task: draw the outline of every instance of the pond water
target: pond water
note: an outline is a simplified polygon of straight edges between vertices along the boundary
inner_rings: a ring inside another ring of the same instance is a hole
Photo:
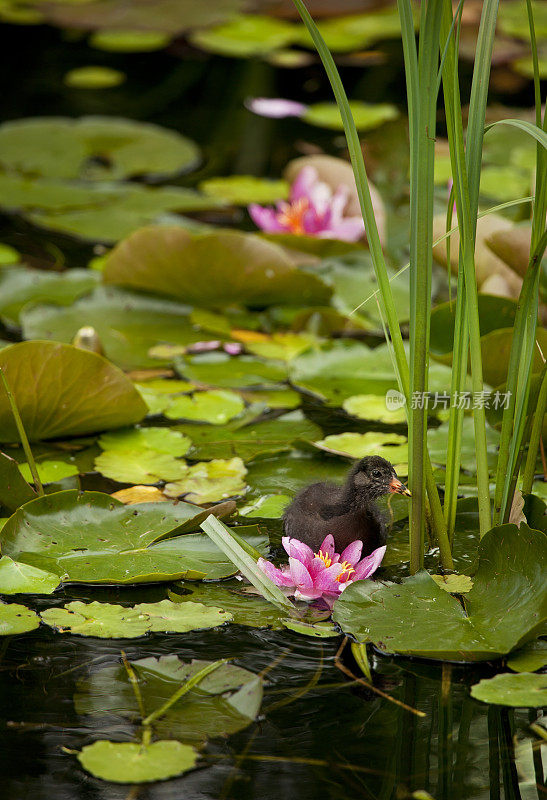
[[[538,714],[485,705],[469,697],[469,686],[494,673],[492,665],[460,666],[371,654],[375,686],[388,697],[380,696],[358,681],[361,674],[347,647],[338,655],[343,637],[316,640],[292,633],[232,625],[198,633],[154,634],[135,640],[104,640],[57,634],[46,628],[0,640],[0,759],[3,800],[203,800],[207,799],[314,800],[318,798],[396,800],[433,798],[437,800],[540,800],[546,796],[540,750],[530,725]],[[145,120],[177,129],[200,143],[204,156],[201,168],[174,183],[191,187],[207,177],[229,173],[279,177],[288,160],[311,149],[298,122],[288,120],[282,124],[250,115],[242,105],[247,96],[285,96],[304,101],[330,99],[320,65],[314,64],[301,70],[283,70],[262,62],[214,57],[175,45],[165,52],[139,55],[90,52],[85,42],[48,27],[17,28],[1,25],[0,46],[11,53],[9,67],[0,75],[3,119],[42,115],[72,116],[106,114]],[[84,773],[71,752],[97,740],[132,741],[138,726],[117,713],[77,713],[74,697],[84,682],[104,668],[119,664],[122,650],[130,661],[173,654],[183,659],[227,659],[264,677],[264,700],[258,720],[234,735],[209,740],[198,769],[181,778],[135,787],[104,782]],[[68,267],[83,266],[93,254],[93,246],[33,228],[21,219],[2,216],[1,240],[38,259],[61,248]],[[352,95],[367,101],[403,102],[404,83],[398,44],[385,45],[390,58],[363,73],[351,66],[343,71]],[[39,609],[77,599],[122,603],[153,602],[167,598],[168,586],[133,589],[68,588],[48,599],[9,598]],[[64,88],[60,78],[67,70],[92,61],[129,72],[130,82],[107,93]],[[304,461],[296,482],[284,455],[264,479],[259,462],[250,469],[263,493],[290,491],[310,478]],[[305,412],[328,434],[351,429],[333,415],[317,409],[310,400]],[[251,228],[242,211],[203,212],[202,220]],[[317,128],[313,134],[313,145],[334,153],[343,153],[343,140]],[[341,476],[348,465],[323,457],[323,473]],[[267,523],[274,543],[279,543],[280,523]],[[87,488],[110,488],[102,479],[90,478]],[[400,522],[397,540],[404,552],[404,531]],[[4,338],[18,338],[15,329],[4,330]],[[469,525],[469,541],[476,539],[476,526]],[[529,87],[511,102],[529,98]],[[462,552],[459,566],[470,566]]]

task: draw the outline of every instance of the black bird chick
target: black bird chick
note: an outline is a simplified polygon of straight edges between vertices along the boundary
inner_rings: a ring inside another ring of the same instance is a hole
[[[385,521],[374,501],[385,494],[396,493],[410,495],[409,491],[398,478],[392,465],[386,459],[376,456],[369,456],[362,459],[352,468],[343,486],[325,482],[312,484],[300,492],[286,510],[283,517],[285,534],[304,542],[316,552],[328,534],[333,534],[337,553],[341,553],[350,543],[358,539],[363,542],[363,557],[386,543],[387,535]]]

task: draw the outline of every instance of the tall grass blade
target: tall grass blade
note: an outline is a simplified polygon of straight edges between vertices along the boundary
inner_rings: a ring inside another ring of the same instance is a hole
[[[522,493],[527,494],[531,493],[535,470],[536,460],[543,429],[543,425],[547,409],[547,365],[544,366],[540,379],[540,386],[529,443],[528,451],[523,475],[522,488]]]
[[[224,552],[231,561],[262,595],[267,600],[275,605],[283,611],[294,610],[294,606],[291,602],[283,593],[280,588],[273,583],[257,565],[255,561],[238,543],[234,538],[230,529],[211,514],[200,526],[218,548]]]
[[[16,402],[3,369],[0,367],[0,375],[11,409],[21,442],[32,476],[36,491],[39,496],[44,496],[45,493],[40,479],[38,473],[37,467],[32,452]]]
[[[364,162],[359,139],[346,94],[333,58],[319,31],[302,0],[292,0],[312,38],[329,79],[341,115],[356,183],[361,208],[373,263],[378,282],[383,310],[388,323],[397,365],[398,378],[408,402],[410,402],[410,375],[397,315],[391,290],[390,279],[384,257],[376,224]],[[430,462],[426,454],[425,473],[427,489],[430,502],[432,525],[439,541],[445,541],[444,552],[449,552],[448,540],[438,492]],[[442,564],[450,569],[451,557]]]

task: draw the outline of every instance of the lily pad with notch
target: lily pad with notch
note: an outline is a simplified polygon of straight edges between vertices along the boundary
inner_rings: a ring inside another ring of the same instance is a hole
[[[247,470],[241,458],[234,457],[230,459],[214,459],[210,461],[199,462],[189,467],[182,478],[165,486],[164,493],[169,497],[183,497],[189,502],[204,504],[224,500],[228,498],[244,494],[246,490],[245,478]]]
[[[20,594],[24,593],[50,595],[59,586],[60,580],[58,575],[16,561],[5,555],[0,558],[0,592],[5,595]]]
[[[36,613],[30,609],[22,605],[11,603],[0,603],[0,636],[9,636],[24,633],[35,629],[39,627],[40,621]]]
[[[130,742],[114,742],[106,740],[98,740],[89,745],[84,746],[77,756],[82,767],[93,776],[109,782],[131,784],[139,784],[164,780],[186,773],[196,766],[198,754],[194,748],[176,741],[162,740],[146,744]]]
[[[346,633],[354,635],[361,642],[371,641],[382,650],[398,654],[453,661],[480,661],[493,660],[521,647],[543,630],[547,616],[547,588],[544,577],[547,566],[547,536],[522,524],[519,529],[514,525],[506,525],[490,530],[479,543],[479,566],[473,578],[473,587],[464,597],[464,605],[438,586],[427,572],[422,571],[398,584],[385,584],[380,582],[360,581],[349,587],[335,603],[333,617]]]
[[[543,707],[547,704],[547,676],[543,674],[536,674],[523,672],[518,674],[499,674],[489,679],[483,679],[477,684],[471,687],[471,694],[474,698],[486,703],[497,705],[502,705],[520,708]]]
[[[162,581],[180,578],[222,578],[235,574],[237,570],[204,534],[190,534],[214,509],[201,509],[186,502],[172,503],[144,503],[127,506],[108,495],[95,492],[80,492],[71,490],[45,496],[24,505],[7,521],[2,533],[3,553],[16,560],[59,575],[64,582],[125,584]],[[241,530],[260,551],[267,546],[268,539],[254,527]],[[227,513],[232,510],[227,506],[219,506],[219,513]]]

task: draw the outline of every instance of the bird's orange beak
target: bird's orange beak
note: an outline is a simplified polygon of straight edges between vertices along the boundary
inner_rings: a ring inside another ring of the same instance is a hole
[[[396,478],[392,478],[390,485],[390,493],[397,493],[409,496],[411,496],[411,492],[409,490],[401,481]]]

